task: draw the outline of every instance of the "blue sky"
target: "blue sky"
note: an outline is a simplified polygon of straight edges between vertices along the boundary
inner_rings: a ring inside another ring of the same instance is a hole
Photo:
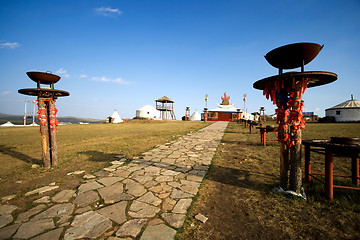
[[[325,109],[350,99],[350,95],[354,93],[354,98],[360,100],[360,45],[360,0],[335,1],[305,0],[285,0],[271,1],[263,0],[245,1],[203,0],[121,1],[92,0],[32,1],[0,0],[0,113],[23,114],[25,99],[34,101],[36,97],[28,97],[17,93],[17,89],[35,87],[35,83],[26,76],[26,71],[49,71],[63,77],[54,87],[71,93],[70,97],[59,98],[57,102],[58,116],[72,116],[104,119],[116,109],[123,118],[133,118],[137,109],[147,104],[155,106],[155,100],[165,95],[174,100],[175,114],[179,120],[185,113],[185,107],[189,106],[192,112],[196,109],[200,112],[205,106],[205,94],[209,95],[208,108],[216,108],[225,91],[236,107],[244,108],[243,95],[247,94],[246,107],[250,113],[256,111],[264,105],[267,114],[273,114],[275,107],[257,90],[252,87],[254,81],[277,74],[277,70],[268,64],[264,57],[267,52],[282,45],[298,42],[312,42],[326,45],[314,61],[305,66],[305,71],[329,71],[337,73],[339,77],[336,82],[307,90],[303,98],[305,102],[305,111],[313,111],[320,116],[324,116]]]

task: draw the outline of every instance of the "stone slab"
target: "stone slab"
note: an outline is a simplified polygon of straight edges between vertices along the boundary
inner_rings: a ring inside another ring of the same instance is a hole
[[[26,221],[32,216],[39,213],[40,212],[47,207],[43,204],[37,206],[33,208],[32,208],[26,212],[20,213],[17,218],[15,222],[16,223],[24,222]]]
[[[88,191],[86,192],[80,193],[75,199],[73,202],[75,204],[80,207],[84,207],[94,202],[99,200],[100,199],[98,193],[97,193],[93,191]]]
[[[182,226],[185,220],[186,216],[185,214],[167,213],[163,213],[162,216],[165,221],[171,226],[177,228],[183,227]]]
[[[6,227],[0,228],[0,239],[7,239],[11,237],[16,231],[19,228],[21,224],[19,222],[18,224],[14,224]]]
[[[62,226],[61,228],[57,228],[48,232],[42,234],[36,237],[31,239],[32,240],[59,240],[61,235],[63,231],[63,230]]]
[[[115,183],[120,181],[124,179],[121,177],[104,177],[106,178],[102,178],[98,180],[96,180],[105,186],[109,186],[114,184]]]
[[[130,200],[134,198],[130,195],[126,193],[123,193],[123,184],[120,182],[110,186],[99,189],[98,190],[98,191],[100,195],[104,200],[105,204],[109,204],[124,200]]]
[[[75,194],[75,190],[65,190],[61,191],[55,195],[52,199],[53,202],[60,203],[68,202],[73,196]]]
[[[123,224],[116,233],[116,236],[124,237],[126,236],[130,236],[136,238],[147,221],[147,219],[132,219]]]
[[[35,220],[46,218],[49,218],[60,217],[64,215],[68,215],[72,214],[75,206],[71,203],[66,203],[62,204],[58,204],[51,207],[43,212],[39,214],[32,218]]]
[[[160,208],[152,205],[135,200],[131,205],[129,210],[128,213],[131,217],[136,218],[150,218],[155,216],[160,210]]]
[[[180,199],[177,203],[173,209],[172,213],[180,213],[185,214],[187,213],[187,209],[188,209],[192,202],[192,199]]]
[[[37,235],[47,230],[55,228],[54,222],[51,218],[47,218],[45,219],[33,220],[22,224],[19,228],[17,232],[14,236],[14,238],[29,239],[29,238]]]
[[[26,195],[24,196],[27,196],[37,194],[43,194],[43,193],[51,191],[56,189],[60,187],[58,186],[46,186],[39,188],[28,192],[24,194]]]
[[[97,210],[97,212],[109,219],[117,223],[117,224],[121,224],[127,220],[126,217],[125,208],[126,210],[127,203],[126,201],[122,201],[122,202],[117,203]]]
[[[80,185],[78,189],[80,193],[101,188],[104,186],[100,184],[94,180],[91,181],[86,183],[85,183],[81,185]]]
[[[13,216],[10,214],[3,214],[5,215],[0,215],[0,228],[4,227],[5,226],[13,221]]]
[[[64,239],[69,240],[87,238],[96,238],[103,234],[106,231],[112,227],[112,222],[108,219],[102,215],[93,211],[89,211],[79,215],[75,216],[70,228],[65,232]]]
[[[164,224],[158,224],[160,225],[149,226],[146,228],[140,239],[141,240],[173,240],[176,233],[176,230],[173,229],[169,227]]]
[[[155,196],[154,195],[150,190],[149,192],[148,192],[136,200],[143,202],[156,206],[159,206],[161,204],[162,200],[159,198]]]
[[[0,215],[9,214],[10,214],[17,209],[18,209],[18,207],[14,205],[1,205],[0,208]]]
[[[134,181],[129,181],[126,185],[126,187],[127,193],[137,197],[141,196],[147,192],[147,191],[143,185]]]

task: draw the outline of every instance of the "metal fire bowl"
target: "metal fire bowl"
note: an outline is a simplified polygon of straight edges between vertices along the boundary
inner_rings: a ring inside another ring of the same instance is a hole
[[[69,96],[70,94],[69,92],[61,90],[45,88],[39,88],[41,89],[33,88],[29,88],[27,89],[20,89],[19,88],[18,93],[26,95],[44,97],[44,98],[53,97],[60,97]]]
[[[269,64],[276,68],[283,69],[291,69],[300,67],[307,64],[313,60],[319,53],[323,46],[315,43],[295,43],[293,44],[285,45],[272,50],[265,55],[265,59],[269,62]]]
[[[260,90],[264,90],[265,87],[268,83],[278,81],[284,80],[285,87],[286,86],[291,86],[294,78],[296,82],[297,81],[308,78],[310,79],[308,83],[308,88],[314,87],[327,84],[333,82],[338,79],[337,78],[337,74],[331,72],[317,71],[309,71],[305,72],[290,72],[279,75],[277,75],[269,77],[256,81],[253,85],[254,88]]]
[[[360,144],[359,139],[359,138],[343,137],[330,137],[331,141],[329,142],[334,143],[340,144],[353,145],[358,145]]]
[[[35,82],[41,81],[39,82],[42,84],[50,84],[55,83],[59,81],[61,77],[58,76],[50,73],[44,72],[27,72],[28,77]]]

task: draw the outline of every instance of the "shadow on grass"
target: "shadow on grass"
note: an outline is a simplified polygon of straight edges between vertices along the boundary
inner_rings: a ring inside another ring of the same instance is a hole
[[[121,154],[108,153],[104,153],[99,151],[89,150],[90,151],[86,151],[78,152],[78,154],[88,155],[90,161],[99,162],[110,162],[116,160],[116,156],[120,155]]]
[[[250,171],[246,170],[242,170],[214,165],[212,165],[206,177],[207,181],[208,180],[219,182],[224,184],[231,185],[236,187],[249,189],[258,191],[269,190],[273,188],[274,181],[277,180],[276,176],[262,172]],[[269,180],[266,183],[256,180],[262,178],[266,178]]]
[[[27,163],[37,164],[42,165],[42,160],[40,159],[33,158],[27,155],[22,153],[15,150],[14,151],[15,147],[8,147],[4,145],[0,145],[0,152],[4,154],[8,155],[14,158],[16,158]]]

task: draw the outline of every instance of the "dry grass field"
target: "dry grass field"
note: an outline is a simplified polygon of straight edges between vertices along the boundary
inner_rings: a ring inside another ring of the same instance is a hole
[[[190,210],[184,226],[177,235],[176,239],[360,239],[360,191],[334,189],[334,200],[331,204],[325,199],[323,185],[316,181],[304,185],[308,200],[305,200],[273,193],[272,189],[279,184],[279,143],[270,141],[266,147],[260,145],[260,136],[258,132],[250,134],[248,128],[235,123],[230,123],[214,158],[213,163]],[[59,125],[58,139],[60,164],[57,168],[46,170],[42,168],[31,169],[32,164],[41,164],[41,153],[39,127],[19,128],[0,128],[0,197],[16,193],[18,197],[10,203],[23,208],[30,208],[33,198],[21,196],[27,191],[54,182],[60,185],[60,189],[78,187],[82,177],[73,175],[68,177],[67,173],[77,170],[84,170],[88,173],[99,170],[114,160],[116,155],[124,155],[128,158],[133,158],[158,145],[174,140],[191,131],[195,131],[208,125],[202,122],[160,121],[131,120],[122,124]],[[327,124],[309,123],[303,133],[303,139],[328,139],[332,136],[360,137],[360,123],[338,124]],[[345,158],[335,158],[334,172],[341,174],[350,174],[350,160]],[[314,154],[312,158],[313,170],[324,171],[324,156]],[[201,223],[193,217],[199,212],[210,219],[205,223]],[[270,140],[276,140],[275,133],[269,133],[266,137]],[[349,180],[336,179],[336,183],[348,184]]]
[[[304,185],[308,200],[273,193],[273,189],[278,186],[280,166],[279,155],[279,143],[271,142],[265,147],[260,144],[260,136],[258,132],[250,134],[249,129],[235,123],[230,123],[226,131],[213,163],[199,192],[197,199],[192,206],[187,218],[185,226],[178,235],[177,239],[333,239],[360,239],[360,191],[334,189],[334,200],[331,204],[324,198],[324,185],[316,181]],[[307,125],[303,133],[303,139],[328,139],[332,136],[339,136],[360,137],[360,123],[336,124],[323,124],[313,123]],[[351,160],[344,158],[336,158],[334,162],[334,173],[343,174],[350,174]],[[324,172],[324,155],[312,155],[312,166],[315,170]],[[193,217],[200,212],[209,218],[207,222],[202,223]],[[351,180],[336,179],[335,183],[348,184]],[[266,138],[275,140],[277,136],[273,133],[269,133]],[[272,125],[276,123],[266,123]]]
[[[52,182],[59,183],[61,188],[72,187],[76,187],[81,179],[76,176],[67,176],[67,173],[78,170],[85,170],[88,174],[104,167],[112,161],[116,160],[115,155],[124,155],[130,159],[138,156],[142,153],[159,145],[174,140],[188,132],[195,131],[204,127],[209,124],[201,122],[133,120],[120,124],[96,124],[82,125],[76,124],[59,126],[58,135],[59,167],[53,169],[47,170],[43,168],[31,169],[32,164],[42,164],[41,155],[41,144],[40,140],[39,127],[22,127],[0,128],[0,198],[12,194],[20,195],[29,190],[46,185]],[[22,199],[15,199],[15,204],[20,205],[28,204]]]

